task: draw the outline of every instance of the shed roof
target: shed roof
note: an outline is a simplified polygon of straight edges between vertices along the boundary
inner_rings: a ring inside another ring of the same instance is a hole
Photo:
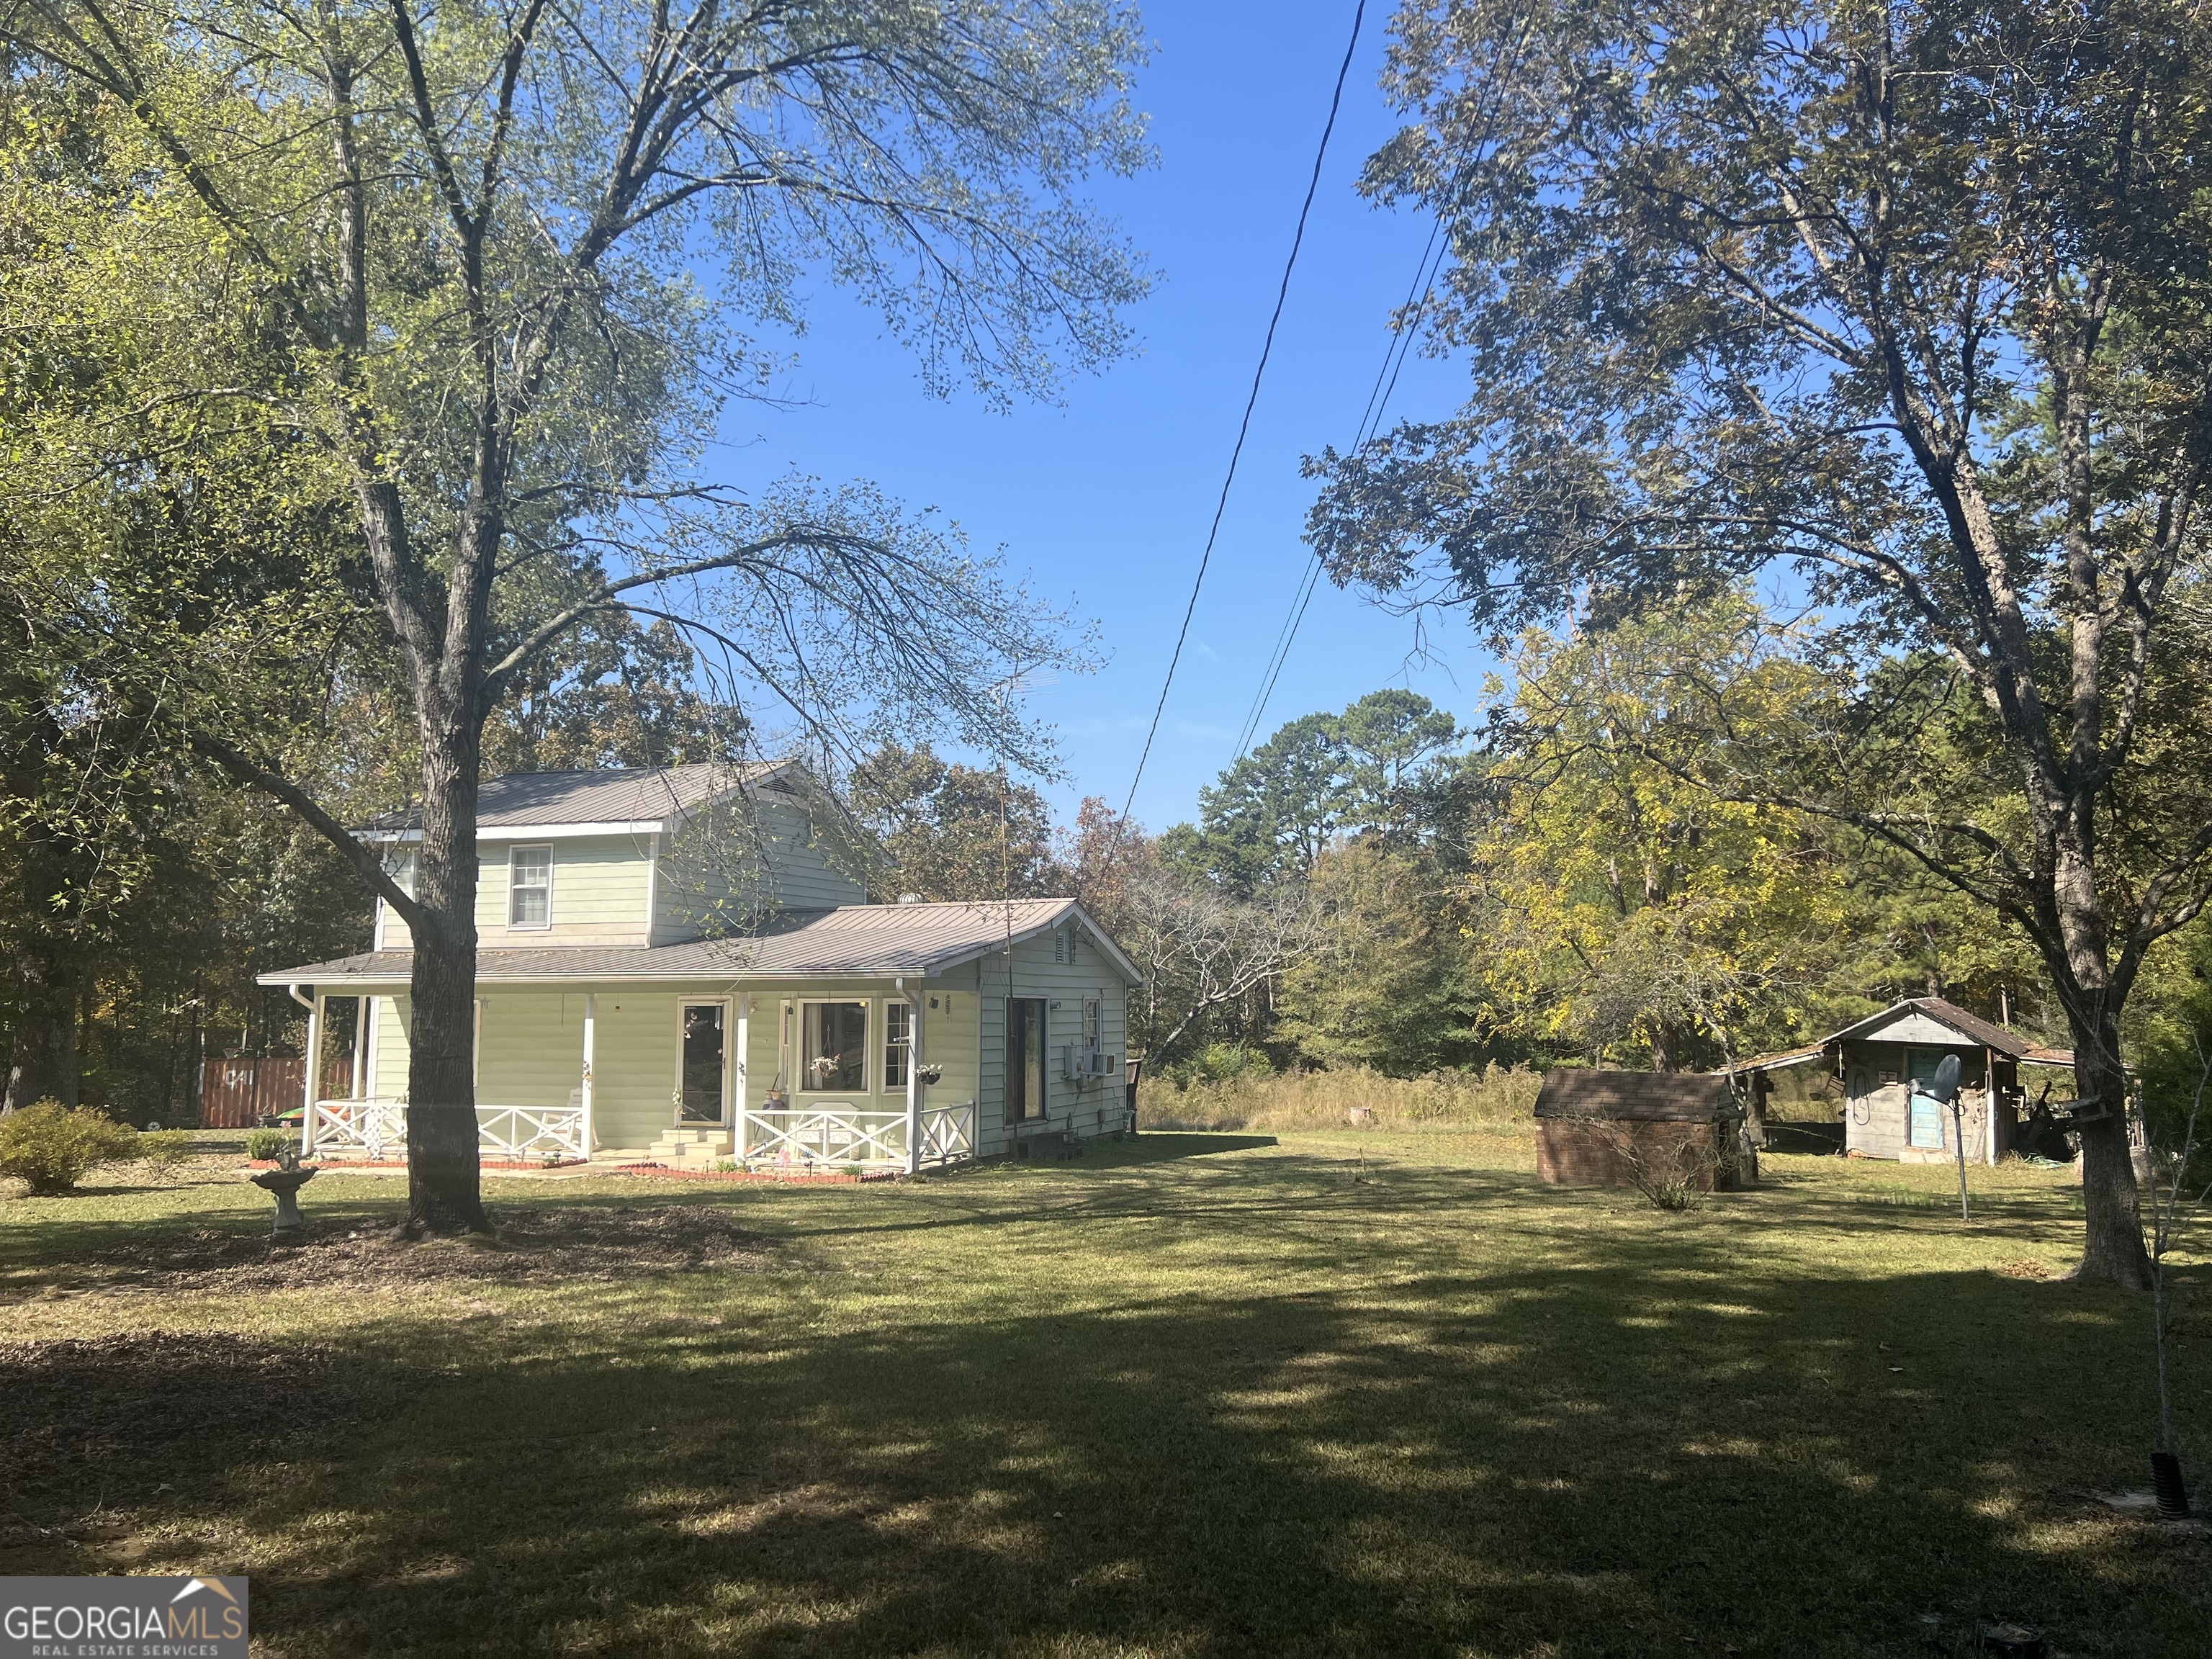
[[[854,905],[823,911],[784,913],[754,936],[692,941],[654,947],[549,947],[481,950],[477,976],[480,984],[725,980],[729,981],[939,975],[1075,919],[1132,985],[1143,980],[1139,969],[1072,897],[998,902]],[[264,985],[319,984],[345,996],[343,981],[405,982],[411,969],[410,951],[369,951],[260,975]]]
[[[1814,1043],[1741,1061],[1729,1070],[1737,1073],[1776,1070],[1807,1060],[1845,1041],[1880,1041],[1884,1031],[1917,1018],[1931,1020],[1959,1035],[1962,1046],[1984,1047],[1997,1054],[2029,1063],[2067,1066],[2074,1065],[2071,1049],[2055,1048],[1983,1018],[1941,997],[1906,999]]]
[[[1729,1077],[1723,1073],[1662,1073],[1562,1066],[1546,1073],[1534,1112],[1539,1117],[1598,1116],[1617,1120],[1703,1121],[1733,1112],[1734,1101]]]

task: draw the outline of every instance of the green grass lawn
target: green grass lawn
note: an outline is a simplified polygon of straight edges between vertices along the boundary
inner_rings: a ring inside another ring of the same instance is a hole
[[[11,1418],[0,1572],[216,1570],[251,1574],[260,1649],[272,1655],[444,1653],[1802,1655],[1963,1653],[1977,1617],[2041,1623],[2059,1655],[2212,1653],[2212,1540],[2108,1510],[2095,1492],[2146,1486],[2156,1415],[2144,1302],[2047,1280],[2072,1260],[2080,1200],[2059,1175],[1977,1170],[1975,1220],[1958,1219],[1950,1170],[1774,1157],[1761,1189],[1666,1215],[1620,1194],[1541,1188],[1524,1123],[1486,1131],[1152,1135],[1067,1164],[996,1168],[910,1184],[788,1188],[612,1180],[494,1184],[519,1241],[512,1249],[390,1243],[398,1182],[325,1175],[306,1193],[317,1241],[274,1260],[259,1243],[269,1201],[216,1167],[185,1185],[0,1204],[0,1399]],[[2202,1297],[2185,1310],[2180,1400],[2193,1474],[2212,1468],[2212,1352]]]

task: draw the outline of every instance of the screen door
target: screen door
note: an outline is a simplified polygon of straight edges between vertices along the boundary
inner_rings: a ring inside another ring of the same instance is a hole
[[[681,1102],[684,1121],[720,1124],[726,1117],[726,1079],[725,1004],[716,1002],[684,1005],[682,1011]]]
[[[1045,1113],[1045,1001],[1041,999],[1007,999],[1006,1053],[1006,1119],[1010,1123],[1040,1117]]]

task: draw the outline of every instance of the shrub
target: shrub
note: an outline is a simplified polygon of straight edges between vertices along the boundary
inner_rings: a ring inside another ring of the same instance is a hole
[[[181,1130],[152,1130],[139,1133],[137,1152],[155,1180],[163,1182],[169,1181],[194,1152],[193,1137],[187,1132]]]
[[[68,1194],[94,1166],[134,1159],[138,1154],[138,1134],[91,1108],[68,1109],[48,1098],[0,1120],[0,1172],[25,1182],[33,1194]]]
[[[1701,1206],[1714,1187],[1722,1167],[1720,1152],[1711,1128],[1686,1125],[1620,1121],[1594,1113],[1573,1112],[1566,1119],[1611,1148],[1632,1186],[1657,1209],[1680,1212]]]
[[[283,1152],[295,1142],[297,1137],[289,1130],[264,1127],[251,1130],[246,1137],[246,1150],[249,1158],[257,1161],[275,1161],[280,1159]]]

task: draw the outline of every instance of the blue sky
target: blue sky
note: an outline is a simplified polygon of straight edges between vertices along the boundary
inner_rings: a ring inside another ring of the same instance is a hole
[[[830,481],[869,477],[914,506],[935,505],[960,522],[979,549],[1003,545],[1010,563],[1102,624],[1107,666],[1041,690],[1032,708],[1059,728],[1071,778],[1051,793],[1063,812],[1087,793],[1121,801],[1128,788],[1225,467],[1352,17],[1350,4],[1162,4],[1144,14],[1155,51],[1137,86],[1162,165],[1131,181],[1103,180],[1093,198],[1121,222],[1164,279],[1131,317],[1141,337],[1137,356],[1069,386],[1066,406],[994,413],[971,395],[939,402],[922,392],[912,361],[858,305],[818,295],[789,391],[806,404],[787,411],[734,410],[720,454],[730,477],[754,483],[793,466]],[[1352,188],[1361,162],[1395,126],[1376,87],[1389,5],[1371,3],[1268,374],[1182,662],[1134,809],[1155,830],[1194,813],[1197,791],[1226,765],[1310,551],[1298,535],[1313,487],[1297,474],[1300,456],[1350,439],[1389,339],[1385,317],[1404,297],[1431,228],[1419,214],[1370,208]],[[1467,718],[1489,660],[1457,622],[1426,625],[1431,662],[1409,665],[1415,626],[1322,584],[1261,727],[1406,683]],[[1416,356],[1399,380],[1392,415],[1441,415],[1460,401],[1464,370]]]

